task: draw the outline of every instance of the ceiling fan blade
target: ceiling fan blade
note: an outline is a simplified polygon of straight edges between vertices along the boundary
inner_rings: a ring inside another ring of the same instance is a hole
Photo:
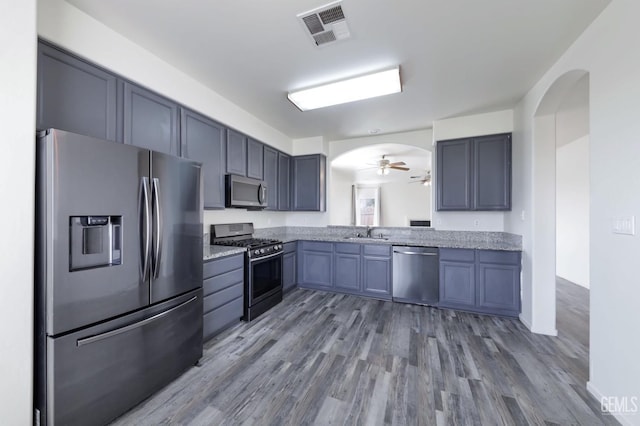
[[[403,171],[409,171],[410,169],[406,167],[390,166],[389,167],[389,168]]]
[[[389,166],[402,166],[406,165],[406,163],[401,161],[399,162],[390,163]]]

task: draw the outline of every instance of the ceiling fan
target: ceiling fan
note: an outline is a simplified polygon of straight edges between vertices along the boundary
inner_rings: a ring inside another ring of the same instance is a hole
[[[407,171],[411,170],[407,167],[401,167],[406,165],[406,163],[401,161],[391,163],[390,160],[386,159],[386,155],[382,155],[382,158],[376,162],[375,167],[377,170],[377,174],[381,175],[385,175],[389,174],[390,170],[391,169],[403,171]]]
[[[409,182],[410,183],[420,183],[424,185],[425,186],[430,186],[431,184],[431,171],[427,170],[424,175],[412,176],[411,175],[410,179],[417,179]]]

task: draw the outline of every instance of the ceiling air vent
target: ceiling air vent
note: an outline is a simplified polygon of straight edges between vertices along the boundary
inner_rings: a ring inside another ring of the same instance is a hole
[[[297,16],[303,24],[305,29],[316,46],[324,46],[350,37],[350,34],[340,0],[298,15]]]

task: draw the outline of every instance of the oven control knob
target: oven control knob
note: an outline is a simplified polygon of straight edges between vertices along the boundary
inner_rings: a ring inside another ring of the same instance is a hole
[[[275,248],[275,250],[280,250],[281,248],[281,246],[280,245],[276,245]]]
[[[265,250],[264,249],[260,249],[260,254],[264,254]]]
[[[255,250],[254,253],[256,255],[260,254],[260,251],[259,250]]]

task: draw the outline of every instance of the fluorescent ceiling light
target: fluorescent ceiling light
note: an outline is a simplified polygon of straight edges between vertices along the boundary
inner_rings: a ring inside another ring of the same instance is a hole
[[[399,75],[399,66],[391,69],[314,87],[288,93],[288,99],[297,106],[300,110],[304,111],[361,100],[396,93],[401,92],[401,87]]]

